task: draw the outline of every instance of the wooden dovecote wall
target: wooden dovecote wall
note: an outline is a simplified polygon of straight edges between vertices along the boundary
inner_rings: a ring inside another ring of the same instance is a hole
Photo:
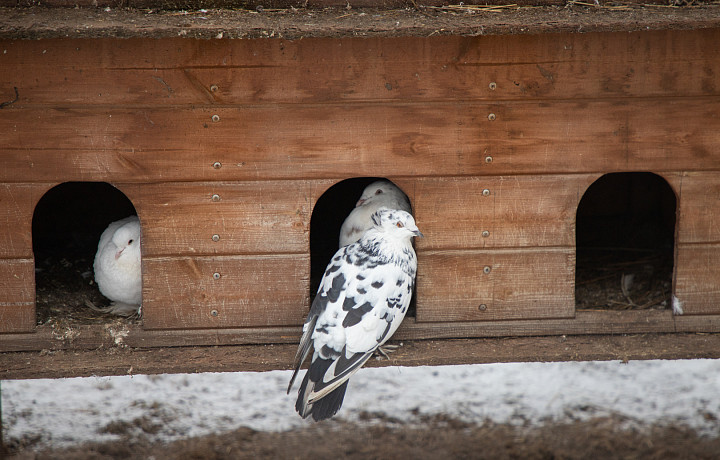
[[[387,177],[407,192],[425,238],[416,242],[419,261],[416,316],[407,320],[397,336],[408,338],[476,337],[508,335],[699,331],[718,332],[720,322],[720,84],[720,28],[690,30],[476,36],[213,40],[174,38],[1,40],[0,45],[0,99],[10,101],[0,112],[0,349],[34,349],[33,336],[43,332],[36,327],[32,218],[37,201],[55,185],[69,181],[110,183],[129,198],[141,219],[143,236],[143,320],[129,331],[145,346],[172,344],[174,329],[194,338],[192,344],[293,342],[310,305],[310,235],[314,205],[331,186],[352,177]],[[617,312],[578,311],[575,304],[576,212],[586,189],[606,173],[651,172],[663,178],[677,198],[672,293],[682,305],[683,316],[664,310]]]

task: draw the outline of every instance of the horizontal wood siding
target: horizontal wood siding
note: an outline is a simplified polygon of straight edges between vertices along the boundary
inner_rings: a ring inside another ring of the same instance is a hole
[[[720,314],[720,266],[718,262],[720,258],[720,244],[680,244],[677,251],[675,291],[675,295],[681,304],[685,315]]]
[[[295,325],[302,323],[309,309],[309,258],[305,255],[269,255],[264,256],[180,257],[148,257],[143,260],[143,325],[149,329],[210,328],[231,327]]]
[[[264,106],[253,107],[155,108],[28,108],[0,112],[0,130],[7,133],[0,141],[0,148],[10,156],[0,175],[0,181],[9,182],[28,177],[43,181],[96,180],[127,182],[324,178],[353,175],[368,176],[471,175],[570,173],[629,171],[720,170],[720,159],[712,153],[720,142],[720,97],[641,100],[468,103],[458,102]],[[75,166],[69,170],[57,166],[68,164]],[[219,162],[224,166],[214,170],[213,163]]]
[[[355,101],[545,99],[586,99],[632,97],[720,96],[720,86],[715,78],[720,72],[720,51],[713,45],[720,40],[718,29],[686,31],[652,31],[636,33],[549,34],[466,37],[419,37],[280,40],[199,40],[175,39],[151,40],[75,39],[4,42],[0,65],[14,70],[0,74],[0,87],[19,87],[22,104],[99,105],[170,105],[350,102]]]
[[[309,250],[309,237],[311,213],[317,198],[334,183],[330,181],[277,181],[255,182],[224,182],[137,184],[122,184],[118,186],[134,203],[141,219],[143,231],[143,254],[147,256],[197,254],[239,254],[282,253],[307,254]]]
[[[417,322],[440,321],[465,321],[554,318],[568,318],[574,316],[574,269],[575,261],[573,248],[550,250],[533,250],[511,251],[494,250],[478,251],[431,251],[419,254],[419,267],[417,283]]]
[[[0,259],[0,333],[17,332],[28,332],[33,330],[35,326],[35,297],[34,264],[33,259]]]
[[[278,40],[116,39],[3,41],[0,61],[0,101],[10,100],[17,86],[19,99],[0,110],[0,278],[2,318],[0,332],[28,331],[34,327],[31,221],[35,204],[49,187],[65,181],[106,181],[116,186],[132,200],[143,223],[143,326],[149,330],[248,328],[282,328],[300,325],[309,307],[310,223],[316,201],[332,184],[354,176],[390,177],[408,193],[424,238],[416,242],[419,259],[416,329],[423,338],[449,337],[460,323],[468,334],[483,334],[481,324],[522,324],[524,332],[597,330],[583,322],[574,328],[575,210],[591,182],[608,172],[651,171],[665,176],[678,197],[677,255],[674,288],[688,315],[720,314],[719,272],[713,265],[720,240],[720,82],[720,28],[687,31],[458,37]],[[556,326],[534,327],[536,320],[554,321]],[[659,330],[668,331],[674,323],[664,318]]]

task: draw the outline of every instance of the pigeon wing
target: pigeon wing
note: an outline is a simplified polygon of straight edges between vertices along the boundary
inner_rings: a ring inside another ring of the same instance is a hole
[[[324,397],[346,383],[349,378],[364,365],[378,347],[387,341],[403,319],[410,301],[412,286],[412,279],[394,264],[382,262],[361,256],[344,265],[337,276],[342,278],[345,286],[335,302],[328,304],[327,317],[319,318],[315,328],[314,341],[315,350],[320,352],[313,359],[314,373],[308,377],[314,384],[311,390],[305,395],[309,404]]]

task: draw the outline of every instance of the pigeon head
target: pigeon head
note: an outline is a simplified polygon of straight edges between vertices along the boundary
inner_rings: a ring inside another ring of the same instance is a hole
[[[115,260],[121,260],[135,261],[140,259],[140,251],[141,237],[140,228],[137,222],[129,222],[117,229],[113,235],[112,240],[117,249],[115,253]]]
[[[355,207],[357,207],[372,203],[378,199],[401,201],[407,201],[405,194],[396,186],[392,182],[385,180],[381,180],[372,183],[365,188]]]
[[[383,232],[394,236],[398,238],[411,238],[415,236],[424,237],[418,228],[412,215],[405,211],[401,210],[393,210],[383,207],[371,215],[375,228]]]

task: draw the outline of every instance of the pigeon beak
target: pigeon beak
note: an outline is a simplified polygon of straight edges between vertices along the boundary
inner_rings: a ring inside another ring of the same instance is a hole
[[[118,260],[119,258],[122,254],[124,250],[124,247],[123,249],[119,249],[115,254],[115,260]]]
[[[358,207],[364,204],[366,200],[364,199],[359,199],[356,203],[355,207]]]
[[[413,236],[424,238],[424,235],[418,230],[420,229],[417,229],[413,231]]]

